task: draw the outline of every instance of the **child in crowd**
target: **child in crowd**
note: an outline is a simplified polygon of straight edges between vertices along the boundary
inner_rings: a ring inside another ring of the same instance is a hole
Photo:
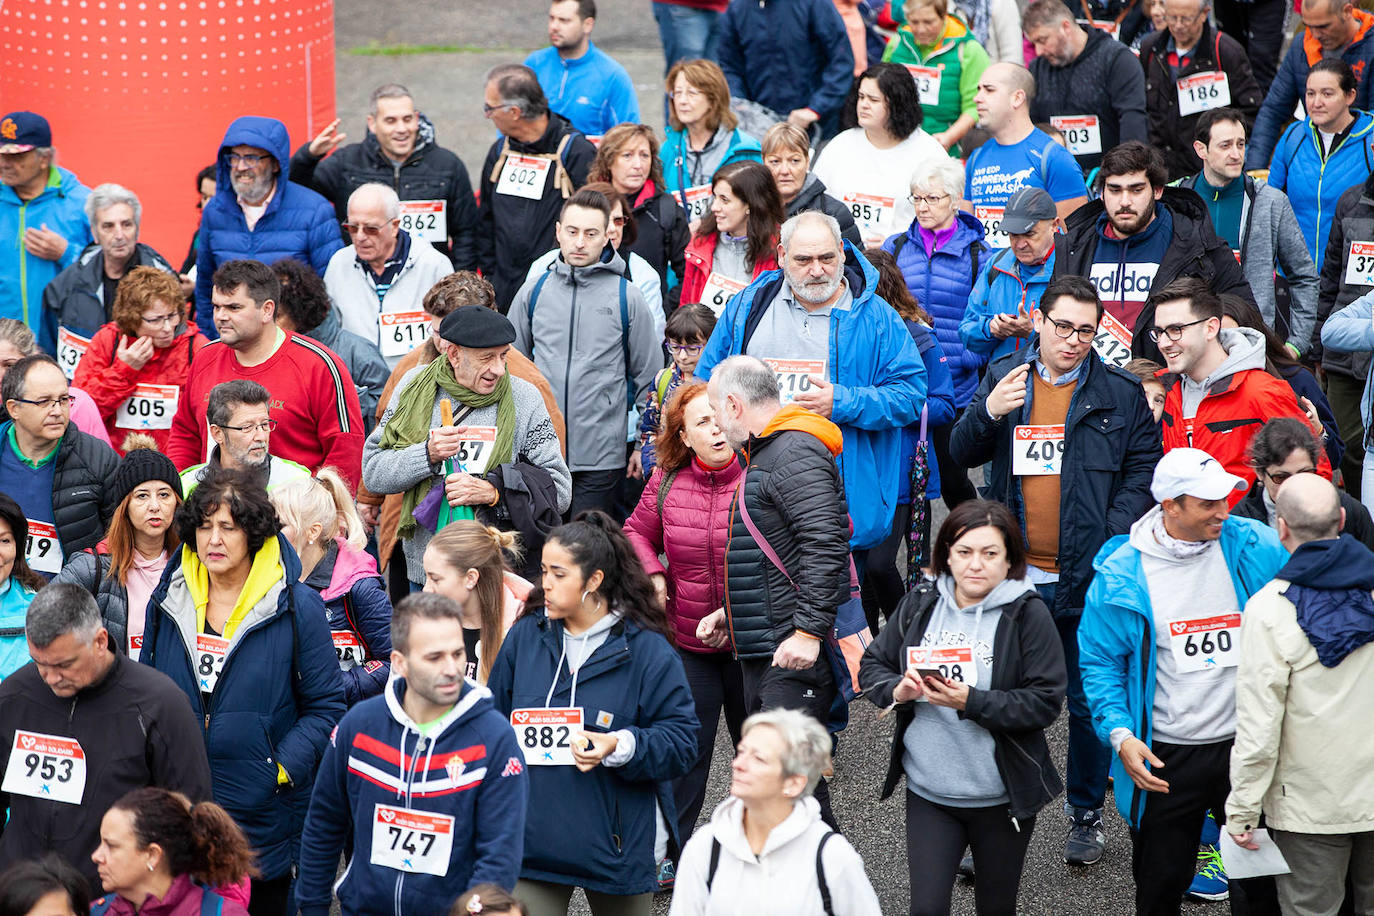
[[[529,916],[529,910],[525,904],[503,889],[494,884],[484,883],[472,888],[457,899],[449,912],[449,916],[507,916]]]
[[[673,364],[658,373],[647,397],[640,424],[638,456],[643,478],[647,480],[655,465],[654,440],[659,430],[662,406],[684,380],[691,378],[716,322],[716,315],[709,307],[701,304],[683,304],[668,317],[665,327],[666,344]]]
[[[1140,380],[1156,422],[1161,420],[1167,391],[1178,378],[1172,374],[1159,375],[1165,368],[1149,359],[1137,358],[1126,363],[1122,368]]]

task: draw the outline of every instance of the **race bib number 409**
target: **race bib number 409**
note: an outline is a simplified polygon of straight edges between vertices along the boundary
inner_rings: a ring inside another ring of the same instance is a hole
[[[1020,476],[1060,475],[1065,447],[1064,425],[1019,425],[1013,429],[1013,474]]]

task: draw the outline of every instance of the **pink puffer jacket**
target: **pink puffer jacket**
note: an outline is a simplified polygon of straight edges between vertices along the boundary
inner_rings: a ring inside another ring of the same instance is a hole
[[[718,470],[709,470],[694,459],[676,474],[664,500],[662,518],[658,510],[658,493],[663,480],[663,468],[655,468],[637,506],[623,528],[649,574],[665,573],[668,585],[668,614],[676,631],[679,648],[705,654],[721,651],[707,646],[696,637],[698,621],[724,605],[724,560],[729,531],[731,505],[743,468],[735,461]],[[659,561],[659,552],[665,553],[668,569]]]

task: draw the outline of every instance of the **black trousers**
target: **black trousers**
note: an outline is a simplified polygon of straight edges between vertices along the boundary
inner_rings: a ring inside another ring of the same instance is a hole
[[[777,708],[795,709],[808,714],[824,726],[829,720],[837,689],[823,645],[815,664],[808,669],[798,670],[785,669],[773,666],[771,658],[744,659],[740,662],[742,674],[746,714]],[[815,788],[814,796],[820,805],[822,819],[834,829],[839,830],[831,806],[827,783],[823,777]]]
[[[961,502],[979,497],[976,489],[968,475],[968,470],[954,461],[950,454],[950,443],[953,423],[930,429],[931,440],[939,469],[941,493],[947,507],[951,510]],[[964,413],[962,409],[956,412],[956,420]]]
[[[741,725],[746,715],[743,681],[740,664],[729,652],[699,653],[679,650],[700,724],[698,736],[698,756],[692,770],[675,781],[673,787],[680,841],[684,846],[697,825],[704,801],[712,762],[720,715],[723,709],[728,730],[734,745],[739,743]]]
[[[908,790],[906,794],[906,841],[911,892],[909,916],[949,916],[952,890],[963,851],[970,846],[977,865],[977,879],[974,884],[976,912],[980,916],[1015,916],[1020,877],[1035,821],[1034,816],[1013,825],[1007,804],[974,808],[957,808],[933,803]]]
[[[620,486],[625,474],[624,468],[616,469],[572,472],[570,507],[568,511],[568,520],[575,520],[580,512],[592,510],[601,510],[614,517],[620,496]]]
[[[273,879],[252,878],[250,885],[250,901],[248,909],[250,916],[287,916],[292,886],[292,877],[289,873]]]

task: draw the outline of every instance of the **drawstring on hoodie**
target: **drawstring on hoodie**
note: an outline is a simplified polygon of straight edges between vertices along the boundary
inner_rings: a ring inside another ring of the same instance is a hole
[[[567,658],[567,642],[571,637],[565,630],[560,641],[561,650],[559,659],[545,703],[546,708],[550,707],[553,695],[556,689],[559,675],[564,662]],[[575,670],[569,661],[569,670],[571,678],[570,698],[568,704],[568,708],[576,708],[576,700],[577,678],[582,664]],[[584,647],[591,633],[586,632],[581,636],[581,641]],[[583,663],[587,655],[583,652]]]

